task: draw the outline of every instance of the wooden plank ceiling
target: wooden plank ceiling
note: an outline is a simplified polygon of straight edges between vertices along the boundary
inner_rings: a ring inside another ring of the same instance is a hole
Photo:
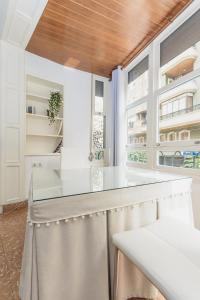
[[[27,47],[28,51],[66,66],[72,67],[100,75],[109,77],[113,69],[118,65],[125,66],[159,33],[192,1],[190,0],[49,0],[47,5]]]

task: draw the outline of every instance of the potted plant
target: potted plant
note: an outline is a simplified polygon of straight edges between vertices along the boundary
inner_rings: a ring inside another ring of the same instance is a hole
[[[56,119],[59,115],[60,110],[63,104],[62,93],[61,95],[60,91],[51,91],[50,95],[49,104],[48,117],[50,121],[50,124],[52,124],[54,123]]]

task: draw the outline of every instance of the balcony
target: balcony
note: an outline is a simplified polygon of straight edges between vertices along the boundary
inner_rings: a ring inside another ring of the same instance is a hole
[[[175,78],[174,79],[184,75],[190,72],[194,69],[194,63],[198,55],[198,54],[195,48],[193,47],[191,47],[172,60],[164,66],[162,67],[161,72],[162,75],[166,75],[171,78]]]
[[[200,123],[200,111],[199,113],[200,108],[200,104],[198,104],[181,110],[170,113],[165,115],[161,115],[160,118],[160,129],[164,129],[182,126],[186,126]]]
[[[132,127],[128,127],[128,134],[130,135],[134,134],[138,134],[145,133],[147,129],[147,120],[146,119],[137,121],[134,122]]]

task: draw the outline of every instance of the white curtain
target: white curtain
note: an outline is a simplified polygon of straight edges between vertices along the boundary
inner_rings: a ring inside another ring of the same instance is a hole
[[[64,220],[57,223],[52,223],[47,226],[43,224],[38,228],[35,224],[31,227],[27,227],[25,251],[23,258],[23,263],[21,275],[20,297],[24,300],[87,300],[109,300],[109,288],[107,246],[107,218],[105,213],[98,216],[94,215],[92,218],[88,217],[83,218],[79,217],[76,221],[68,221],[67,224]]]
[[[165,182],[157,184],[151,184],[138,187],[128,188],[66,197],[32,203],[30,198],[29,215],[31,221],[27,227],[20,284],[20,295],[22,300],[77,300],[81,299],[94,300],[124,300],[134,297],[155,299],[157,291],[132,263],[120,253],[117,258],[115,254],[116,250],[112,243],[112,235],[118,232],[129,230],[152,223],[159,217],[172,216],[176,218],[183,217],[185,222],[192,220],[192,206],[190,194],[191,184],[191,178]]]
[[[113,161],[113,165],[124,165],[125,161],[125,98],[124,73],[120,66],[118,66],[118,68],[114,70],[113,69],[112,76],[112,111],[113,141],[112,145]]]
[[[113,211],[115,212],[110,211],[108,214],[108,226],[109,248],[110,272],[111,283],[112,291],[112,300],[125,300],[133,297],[149,299],[157,299],[157,290],[144,276],[136,266],[126,258],[121,252],[116,258],[116,249],[112,242],[112,238],[113,234],[133,229],[150,224],[156,221],[157,215],[157,205],[156,201],[148,201],[150,202],[143,203],[137,206],[129,206],[121,210]]]

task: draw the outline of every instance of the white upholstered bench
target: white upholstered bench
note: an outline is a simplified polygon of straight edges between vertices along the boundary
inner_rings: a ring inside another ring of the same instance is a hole
[[[167,300],[200,300],[200,231],[171,218],[164,218],[157,221],[151,225],[133,230],[115,234],[113,237],[113,242],[117,248],[120,251],[129,258],[158,289]]]

